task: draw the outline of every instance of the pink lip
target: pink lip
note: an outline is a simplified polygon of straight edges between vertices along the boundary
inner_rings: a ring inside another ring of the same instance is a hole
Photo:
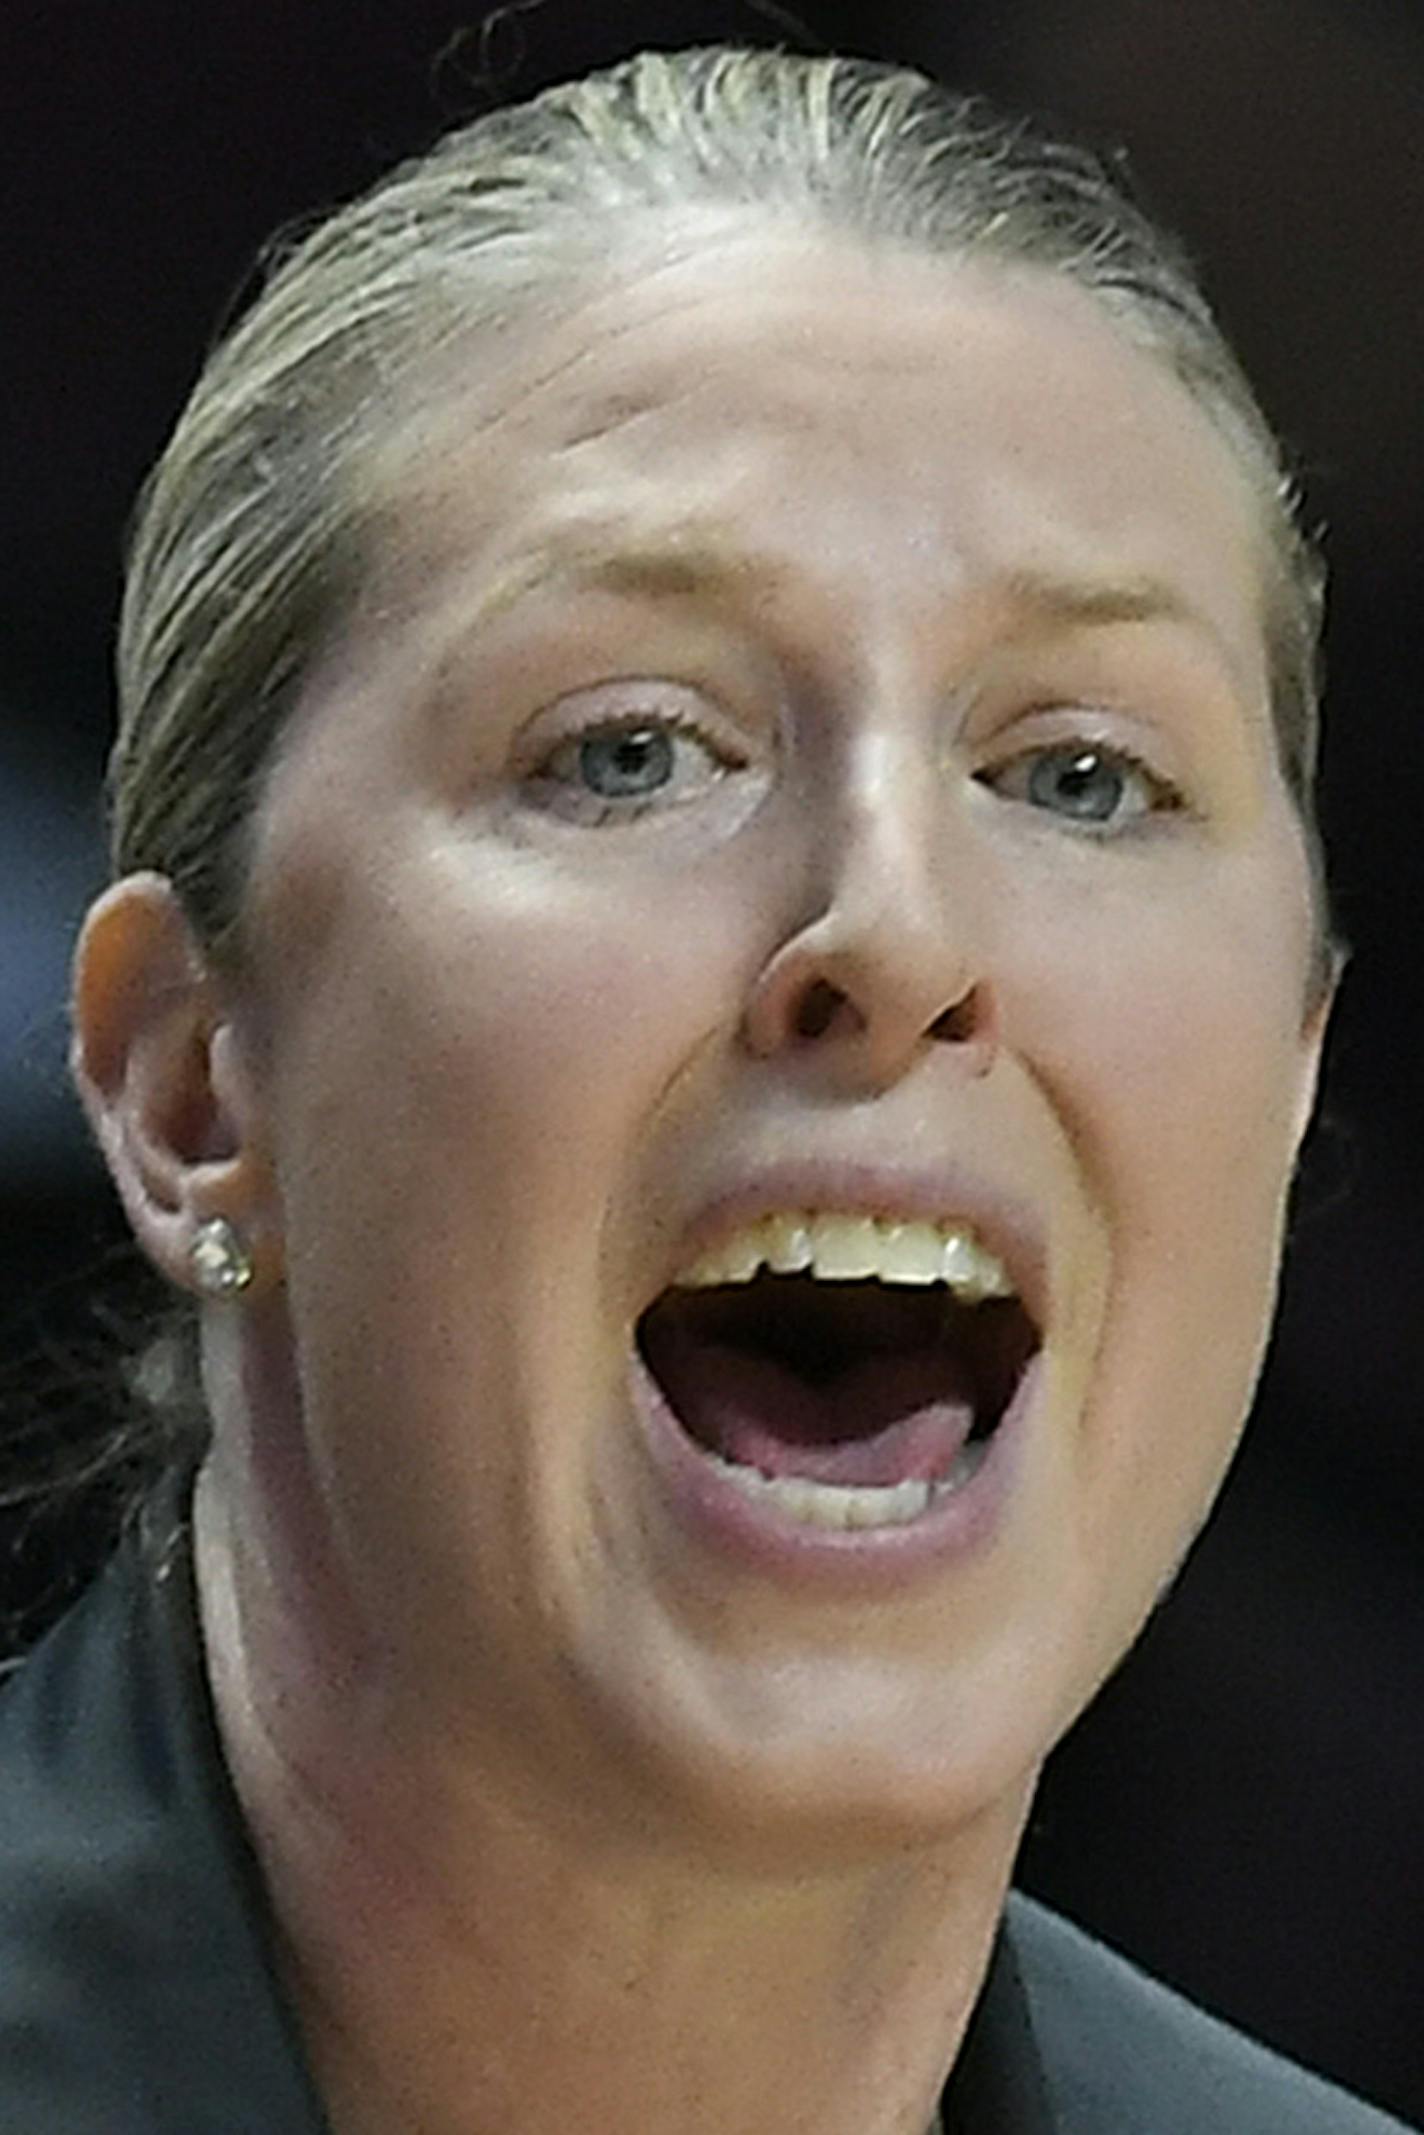
[[[783,1585],[852,1594],[876,1594],[983,1552],[1001,1530],[1041,1376],[1041,1351],[1029,1363],[974,1475],[911,1523],[874,1529],[842,1530],[817,1528],[794,1520],[770,1501],[750,1498],[688,1437],[636,1349],[631,1364],[631,1397],[655,1473],[672,1514],[694,1544]]]
[[[763,1168],[719,1190],[699,1211],[682,1238],[678,1265],[684,1266],[737,1230],[768,1215],[800,1211],[866,1215],[879,1218],[968,1223],[981,1242],[1002,1261],[1029,1316],[1042,1335],[1048,1307],[1047,1251],[1042,1217],[1028,1200],[960,1161],[929,1166],[901,1167],[861,1162],[782,1163]]]

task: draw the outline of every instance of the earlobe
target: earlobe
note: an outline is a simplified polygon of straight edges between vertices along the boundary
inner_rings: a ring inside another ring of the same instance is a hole
[[[255,1228],[257,1188],[266,1173],[257,1151],[255,1109],[247,1100],[219,989],[170,882],[158,874],[139,874],[115,883],[95,902],[82,929],[73,967],[71,1064],[74,1081],[138,1242],[163,1273],[184,1286],[193,1286],[191,1250],[200,1224],[217,1213],[245,1229]]]

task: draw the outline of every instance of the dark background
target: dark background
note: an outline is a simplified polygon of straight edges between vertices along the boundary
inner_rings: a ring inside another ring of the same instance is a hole
[[[1215,1524],[1136,1653],[1054,1762],[1026,1852],[1024,1880],[1214,2007],[1410,2116],[1424,2120],[1424,1843],[1421,1839],[1424,1438],[1417,1385],[1424,1356],[1419,1142],[1421,713],[1420,539],[1424,521],[1424,8],[1401,0],[805,0],[791,43],[841,45],[917,64],[1127,148],[1149,199],[1188,236],[1268,406],[1298,453],[1335,563],[1325,813],[1340,915],[1357,951],[1331,1047],[1324,1110],[1300,1193],[1281,1324],[1250,1438]],[[778,41],[774,7],[550,2],[506,16],[482,54],[478,8],[433,0],[7,1],[0,30],[0,225],[5,291],[0,443],[0,1409],[12,1444],[34,1406],[49,1407],[55,1355],[86,1354],[121,1232],[63,1083],[63,970],[76,917],[102,873],[95,801],[110,713],[108,653],[126,508],[259,244],[282,221],[345,195],[453,119],[483,108],[482,69],[515,95],[648,42]],[[0,1523],[0,1575],[23,1598],[55,1561],[25,1522]]]

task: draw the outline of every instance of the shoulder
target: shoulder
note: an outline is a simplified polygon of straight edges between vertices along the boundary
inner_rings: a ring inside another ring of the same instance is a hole
[[[314,2135],[323,2123],[291,2013],[279,1986],[264,1898],[225,1769],[207,1694],[184,1530],[166,1518],[129,1537],[110,1567],[0,1690],[0,2128],[60,2135],[224,2135],[237,2126],[274,2135]]]
[[[1048,2086],[1063,2135],[1224,2135],[1408,2135],[1402,2124],[1252,2041],[1167,1988],[1069,1922],[1017,1894],[1009,1901],[1008,1928]]]

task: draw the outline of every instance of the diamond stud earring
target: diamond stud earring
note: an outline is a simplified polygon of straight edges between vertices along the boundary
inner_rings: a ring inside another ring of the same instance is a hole
[[[189,1250],[190,1264],[198,1287],[211,1298],[229,1298],[246,1289],[253,1280],[255,1269],[252,1257],[236,1229],[224,1216],[214,1216],[203,1221],[198,1227]]]

